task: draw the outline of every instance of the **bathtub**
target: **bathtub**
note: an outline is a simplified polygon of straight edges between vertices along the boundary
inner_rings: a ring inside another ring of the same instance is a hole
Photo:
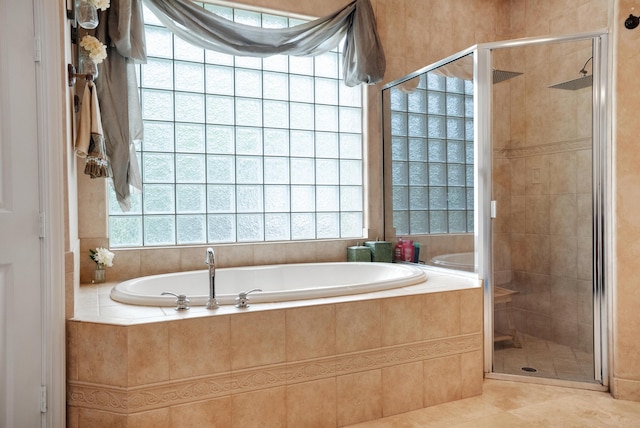
[[[377,263],[333,262],[335,263],[313,263],[270,265],[245,267],[223,268],[216,269],[216,297],[221,305],[233,305],[238,293],[260,288],[262,292],[255,292],[250,295],[251,302],[256,303],[275,302],[330,297],[372,292],[424,283],[427,279],[424,269],[407,264]],[[111,299],[123,303],[147,306],[175,306],[175,297],[160,295],[166,291],[178,294],[185,294],[189,299],[192,306],[206,305],[209,291],[208,270],[193,271],[155,275],[128,280],[117,284],[110,292]]]
[[[439,255],[432,258],[430,262],[431,265],[446,268],[463,270],[473,272],[475,268],[475,252],[464,252],[462,253],[455,253]]]

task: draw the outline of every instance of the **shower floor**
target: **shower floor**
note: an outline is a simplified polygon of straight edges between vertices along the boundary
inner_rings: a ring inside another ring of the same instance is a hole
[[[509,341],[494,343],[494,372],[498,373],[519,375],[585,382],[595,382],[593,370],[594,363],[592,354],[550,341],[520,333],[519,337],[522,348],[517,348]],[[531,371],[523,370],[523,368],[531,368],[537,371]]]

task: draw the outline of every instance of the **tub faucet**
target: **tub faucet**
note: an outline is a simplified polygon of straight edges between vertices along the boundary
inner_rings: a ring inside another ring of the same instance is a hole
[[[161,295],[172,295],[176,297],[176,306],[175,310],[177,311],[181,311],[190,309],[190,301],[185,294],[178,294],[166,291],[161,293]]]
[[[246,292],[240,292],[238,296],[235,300],[236,302],[236,307],[239,308],[248,308],[249,306],[248,302],[249,300],[248,294],[252,293],[253,292],[260,292],[263,290],[258,288],[257,288]]]
[[[215,254],[213,248],[209,247],[206,251],[206,257],[205,262],[208,266],[209,274],[209,297],[206,306],[207,309],[218,309],[219,305],[215,295]]]

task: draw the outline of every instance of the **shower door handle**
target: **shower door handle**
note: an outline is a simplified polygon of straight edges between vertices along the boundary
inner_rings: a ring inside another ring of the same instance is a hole
[[[493,200],[491,201],[490,202],[490,217],[493,219],[497,217],[497,201]]]

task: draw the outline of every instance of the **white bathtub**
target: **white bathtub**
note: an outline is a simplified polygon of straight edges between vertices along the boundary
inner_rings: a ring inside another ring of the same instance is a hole
[[[235,304],[235,299],[239,293],[259,288],[263,291],[250,294],[251,303],[275,302],[339,296],[385,290],[418,284],[427,280],[424,270],[410,265],[390,263],[372,263],[336,262],[334,263],[314,263],[273,265],[227,268],[218,268],[215,275],[216,297],[221,305]],[[205,305],[207,300],[209,291],[208,270],[192,271],[148,276],[121,282],[112,289],[110,295],[113,300],[124,303],[148,306],[175,306],[175,296],[161,296],[165,291],[188,296],[192,306]]]
[[[473,272],[475,265],[475,252],[465,252],[463,253],[455,253],[439,255],[432,258],[431,263],[432,265],[446,268],[463,270]]]

